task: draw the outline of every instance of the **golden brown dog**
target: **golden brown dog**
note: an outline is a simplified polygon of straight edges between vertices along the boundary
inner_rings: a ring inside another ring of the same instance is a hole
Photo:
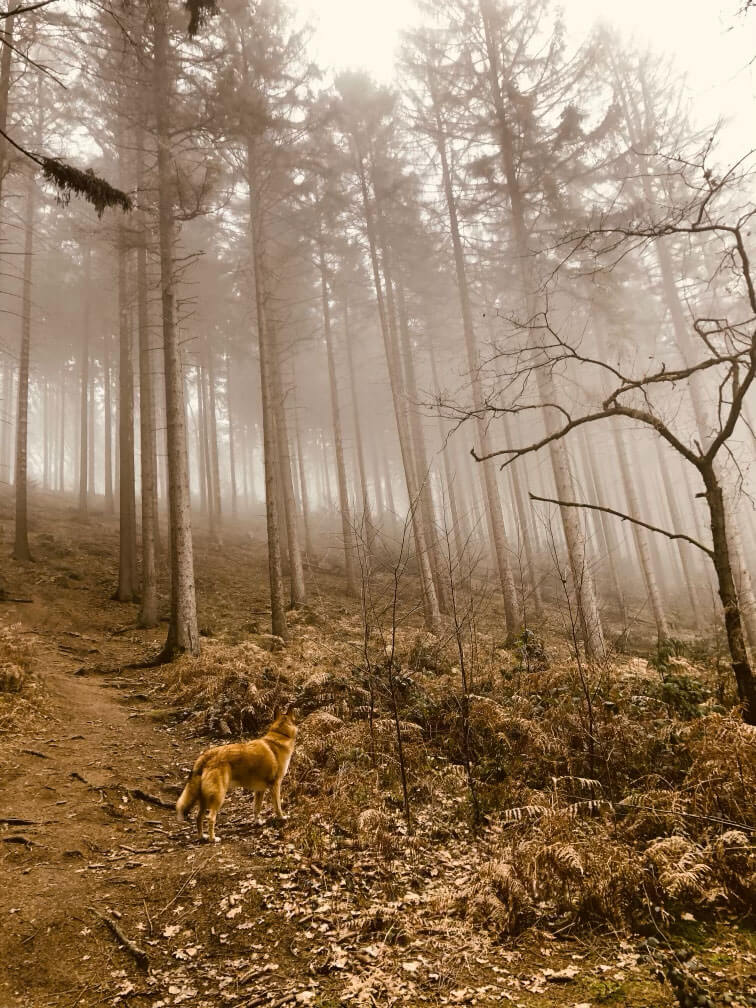
[[[196,761],[188,781],[176,805],[178,820],[183,821],[195,804],[199,804],[197,827],[199,839],[203,840],[203,826],[206,813],[209,821],[209,841],[219,840],[215,833],[216,818],[230,787],[239,786],[255,793],[254,814],[259,815],[265,791],[269,789],[276,815],[283,820],[280,796],[281,783],[287,771],[294,747],[297,730],[289,705],[284,711],[275,710],[273,722],[264,736],[250,742],[222,745],[205,750]]]

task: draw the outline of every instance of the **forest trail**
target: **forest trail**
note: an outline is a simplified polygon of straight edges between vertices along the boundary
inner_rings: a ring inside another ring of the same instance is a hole
[[[315,1008],[513,1004],[517,1008],[672,1007],[672,993],[655,975],[638,936],[573,938],[535,930],[512,941],[497,942],[451,909],[495,849],[496,838],[473,837],[460,818],[456,801],[418,810],[419,837],[390,851],[358,845],[338,824],[338,801],[328,790],[348,768],[320,763],[296,779],[318,739],[303,728],[282,799],[291,819],[282,830],[271,817],[256,826],[250,797],[232,793],[219,818],[220,844],[198,844],[193,824],[177,824],[173,805],[195,756],[210,742],[170,715],[156,672],[122,667],[157,650],[166,631],[135,628],[136,607],[110,600],[116,528],[110,522],[56,525],[52,513],[34,544],[45,562],[23,567],[11,561],[5,574],[11,595],[33,599],[29,605],[0,602],[0,626],[14,624],[19,640],[28,641],[34,677],[26,717],[0,741],[0,1008],[170,1008],[183,1004],[206,1008],[274,1008],[305,1003]],[[264,568],[265,550],[241,535],[214,555],[200,539],[200,577],[207,632],[246,639]],[[721,961],[725,949],[742,984],[753,957],[734,950],[746,940],[723,925],[705,934]],[[341,626],[342,601],[326,578],[323,604],[332,626]],[[103,922],[107,916],[147,959],[146,968]],[[374,800],[365,789],[360,802]]]
[[[3,746],[0,756],[0,855],[7,884],[0,889],[0,1008],[121,1004],[217,1004],[219,986],[228,1004],[256,1003],[248,968],[238,971],[238,948],[231,956],[226,935],[213,924],[226,920],[235,878],[242,867],[247,882],[261,872],[269,874],[281,846],[281,832],[264,827],[255,839],[239,823],[234,826],[235,841],[211,847],[196,844],[192,827],[177,824],[172,806],[183,782],[178,767],[190,764],[202,744],[196,740],[187,742],[154,722],[142,684],[143,672],[105,674],[60,654],[60,633],[68,633],[65,650],[101,653],[102,642],[89,633],[59,629],[60,615],[37,603],[18,613],[35,642],[46,695],[44,718]],[[103,922],[103,916],[115,920],[122,931],[147,957],[150,972],[144,971]],[[244,798],[239,795],[227,809],[243,816]],[[124,646],[111,643],[111,652],[124,651]],[[113,665],[118,654],[107,655]]]

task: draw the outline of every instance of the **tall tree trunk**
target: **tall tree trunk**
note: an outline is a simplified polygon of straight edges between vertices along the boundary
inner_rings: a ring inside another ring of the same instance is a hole
[[[274,399],[273,360],[275,349],[271,344],[267,321],[267,295],[264,258],[264,232],[261,209],[258,205],[255,174],[254,140],[249,139],[247,145],[247,166],[249,193],[249,236],[254,280],[261,389],[265,494],[272,633],[286,642],[288,635],[283,581],[277,477],[277,440]]]
[[[297,608],[306,604],[307,598],[298,526],[298,518],[293,483],[292,464],[285,407],[285,400],[282,377],[281,349],[279,345],[277,330],[271,319],[268,319],[268,331],[272,352],[272,371],[279,470],[280,476],[279,485],[286,526],[291,594],[291,608]]]
[[[490,25],[490,0],[479,0],[484,33],[489,77],[500,140],[500,152],[510,206],[513,230],[515,255],[520,268],[523,298],[531,300],[530,262],[524,204],[515,164],[513,139],[501,88],[497,51]],[[605,644],[589,556],[580,519],[575,509],[564,507],[560,510],[578,607],[584,643],[588,657],[603,659],[606,653]],[[550,455],[558,497],[563,500],[572,500],[573,482],[567,449],[562,439],[550,442]],[[549,403],[558,401],[552,375],[544,369],[537,369],[536,380],[541,401]],[[547,429],[552,433],[555,428],[555,419],[548,410],[546,416]],[[532,305],[528,304],[527,317],[533,317]]]
[[[24,227],[24,258],[22,288],[22,308],[17,407],[15,474],[15,535],[13,557],[20,561],[31,561],[28,539],[28,432],[29,376],[32,312],[31,296],[33,269],[33,234],[36,205],[36,181],[30,174],[27,185]]]
[[[642,568],[648,598],[654,619],[659,645],[670,637],[669,628],[657,581],[646,530],[634,523],[632,527],[637,554]],[[641,508],[624,433],[620,427],[614,427],[613,431],[628,513],[632,518],[641,518]]]
[[[212,495],[208,492],[209,484],[209,471],[207,463],[207,445],[205,411],[205,399],[203,369],[201,364],[196,365],[196,387],[197,409],[195,421],[197,452],[198,485],[200,496],[200,513],[208,515],[211,521]]]
[[[235,431],[236,427],[232,396],[232,384],[230,358],[230,354],[227,350],[225,357],[226,401],[226,405],[228,428],[228,444],[231,497],[231,514],[234,519],[238,514],[238,496],[236,462]]]
[[[321,237],[318,250],[324,337],[326,346],[332,421],[337,468],[337,477],[345,564],[346,594],[357,597],[358,591],[355,566],[355,543],[349,503],[341,421],[341,416],[331,321],[330,298],[324,247]]]
[[[156,533],[158,521],[157,498],[155,416],[148,304],[147,245],[149,239],[146,216],[141,204],[143,187],[144,151],[144,134],[141,124],[137,128],[136,142],[137,150],[137,190],[140,202],[138,222],[139,230],[137,249],[137,295],[139,350],[140,427],[141,533],[142,586],[138,624],[142,627],[155,627],[158,622],[157,574],[156,557]],[[106,494],[108,478],[106,473]]]
[[[670,316],[677,346],[686,368],[696,363],[695,347],[683,311],[683,303],[674,276],[670,251],[665,242],[657,241],[654,246],[660,272],[662,293]],[[738,527],[737,508],[730,492],[726,493],[724,503],[727,513],[727,527],[730,538],[729,554],[741,578],[735,583],[740,595],[741,611],[751,643],[756,647],[756,597],[748,568],[742,556],[742,540]],[[698,374],[692,376],[688,384],[701,445],[704,449],[710,443],[714,429],[714,422],[703,376]],[[630,140],[635,149],[642,150],[642,131],[633,105],[628,99],[623,81],[615,63],[614,69],[618,92],[622,102]],[[639,171],[643,193],[647,205],[653,206],[656,202],[652,179],[647,172]],[[717,459],[715,466],[719,483],[726,486],[727,481],[721,462]],[[641,79],[641,84],[645,93],[645,80]]]
[[[214,356],[212,348],[206,345],[208,395],[207,400],[207,425],[209,445],[209,463],[210,483],[212,490],[213,537],[216,543],[220,544],[221,540],[222,507],[221,502],[220,474],[218,440],[216,392],[216,379],[214,363]]]
[[[311,530],[309,495],[306,476],[305,461],[302,442],[300,417],[295,398],[294,403],[294,419],[300,494],[303,524],[305,539],[305,552],[306,558],[311,564],[314,560],[315,556]],[[297,383],[295,375],[294,382],[294,388],[296,391]]]
[[[87,479],[88,491],[91,497],[96,496],[96,458],[95,454],[96,436],[96,412],[95,408],[96,396],[96,374],[90,368],[90,390],[88,408],[88,477]]]
[[[3,371],[2,400],[0,411],[0,483],[11,484],[11,446],[13,391],[13,367],[8,356]]]
[[[391,459],[388,454],[383,455],[373,439],[374,456],[377,461],[376,471],[378,483],[382,480],[386,509],[390,514],[393,522],[395,522],[398,516],[398,511],[394,492],[393,475],[391,463]],[[382,473],[380,463],[381,459],[383,460]]]
[[[13,39],[16,17],[6,17],[3,21],[3,44],[0,48],[0,130],[5,132],[7,128],[7,118],[11,77],[11,68],[13,49]],[[9,168],[8,145],[4,137],[0,134],[0,208],[2,204],[4,181]],[[11,0],[7,5],[7,12],[11,13],[19,6],[20,0]]]
[[[48,379],[43,379],[43,392],[42,390],[43,406],[43,478],[42,482],[44,490],[48,490],[50,482],[50,460],[51,452],[50,447],[51,433],[49,420],[50,404],[50,392]]]
[[[691,555],[691,547],[680,540],[676,542],[677,550],[690,612],[689,622],[697,628],[701,628],[703,624],[703,614],[697,592],[697,583]],[[666,502],[673,530],[681,531],[685,528],[678,504],[677,495],[673,487],[670,468],[665,459],[659,454],[659,463]]]
[[[358,172],[376,296],[395,416],[409,502],[409,512],[415,545],[416,559],[419,569],[426,629],[435,634],[440,633],[441,623],[438,601],[432,576],[422,522],[419,513],[419,495],[415,480],[410,434],[406,413],[406,404],[402,387],[395,314],[393,309],[390,279],[386,282],[385,296],[378,258],[378,243],[373,212],[370,203],[363,159],[361,154],[357,152]]]
[[[322,460],[323,494],[324,508],[329,515],[336,510],[334,500],[331,482],[331,478],[329,454],[329,445],[326,439],[324,431],[321,431],[320,439]]]
[[[66,413],[66,383],[67,373],[64,365],[62,372],[60,392],[59,445],[58,470],[57,476],[58,484],[58,490],[62,495],[65,491],[65,453]]]
[[[396,282],[394,286],[397,294],[399,355],[401,363],[413,456],[415,467],[415,478],[420,494],[421,521],[424,525],[424,533],[429,552],[429,561],[440,608],[445,613],[451,612],[451,599],[439,546],[435,503],[433,497],[431,468],[428,462],[424,431],[418,409],[419,398],[414,358],[409,329],[404,292],[400,283]],[[387,261],[384,257],[384,269]]]
[[[106,515],[112,515],[115,509],[113,493],[113,467],[112,394],[111,351],[111,340],[110,331],[106,329],[104,335],[104,351],[103,372],[104,394],[104,479],[105,483],[104,492],[105,497],[104,504]]]
[[[80,416],[79,433],[80,437],[79,454],[79,514],[83,517],[87,515],[89,494],[88,475],[88,442],[89,432],[88,428],[89,412],[90,380],[89,368],[90,362],[90,305],[92,285],[91,280],[91,250],[88,244],[84,254],[85,263],[84,276],[84,314],[82,326],[80,373]]]
[[[623,626],[627,623],[627,609],[625,593],[618,571],[618,565],[622,557],[620,542],[613,523],[613,519],[604,512],[594,512],[599,520],[597,526],[600,531],[612,587],[618,606]],[[593,448],[589,443],[584,429],[581,440],[581,446],[590,492],[594,501],[601,504],[604,500],[603,488],[594,461]]]
[[[442,418],[438,415],[437,420],[444,470],[447,499],[449,503],[449,512],[451,520],[455,558],[458,565],[462,563],[465,557],[467,536],[463,527],[457,501],[456,475],[452,467],[451,453],[447,441],[447,432],[445,431]],[[441,397],[441,391],[432,336],[428,343],[428,350],[435,393],[437,397]],[[448,526],[445,530],[448,536]]]
[[[713,546],[713,562],[717,576],[718,588],[724,611],[726,634],[739,698],[744,707],[744,719],[748,724],[756,725],[756,685],[746,649],[744,632],[737,592],[731,565],[727,525],[727,516],[723,491],[719,483],[713,465],[700,468],[706,490],[706,500],[709,508]]]
[[[362,506],[362,523],[368,552],[372,551],[375,535],[368,489],[368,485],[362,429],[352,347],[352,334],[350,326],[348,288],[345,284],[342,294],[345,344],[352,405],[352,416],[355,444],[355,450],[357,458]]]
[[[115,597],[118,601],[132,602],[138,595],[134,451],[134,382],[132,352],[132,338],[127,283],[127,260],[125,228],[122,224],[119,228],[117,256],[118,260],[119,370],[119,559],[118,584]]]
[[[484,399],[480,373],[479,349],[473,323],[472,309],[456,204],[446,148],[445,127],[441,118],[433,81],[429,81],[433,100],[437,130],[436,143],[441,161],[442,179],[449,218],[463,328],[473,407],[476,413],[476,429],[480,455],[488,455],[491,450],[488,428],[484,421],[482,410]],[[510,562],[511,550],[507,541],[495,465],[492,461],[482,462],[482,479],[487,522],[495,556],[504,609],[506,635],[512,637],[519,631],[520,619]]]
[[[171,568],[171,614],[164,655],[169,658],[180,652],[200,653],[200,645],[197,621],[189,488],[182,363],[175,323],[174,267],[173,252],[174,225],[169,119],[170,93],[168,71],[167,0],[157,0],[153,10],[154,22],[153,63],[157,145],[160,264],[167,448],[167,463]]]

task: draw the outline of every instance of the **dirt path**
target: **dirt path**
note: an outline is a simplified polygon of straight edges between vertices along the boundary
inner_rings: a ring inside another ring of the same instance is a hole
[[[78,662],[59,657],[58,649],[47,636],[40,637],[48,703],[44,722],[3,747],[0,761],[0,857],[4,884],[0,890],[0,1008],[121,1004],[219,1004],[219,985],[229,1003],[239,1004],[246,992],[255,1000],[247,958],[246,977],[238,972],[238,950],[216,922],[226,922],[239,876],[249,890],[258,875],[270,876],[272,860],[282,852],[279,830],[263,826],[253,839],[244,824],[246,803],[241,795],[234,805],[234,839],[212,848],[195,844],[190,828],[177,825],[172,807],[179,790],[180,772],[201,745],[151,721],[139,674],[83,674]],[[108,916],[147,957],[149,972],[124,948],[101,918]],[[264,912],[254,922],[267,931]]]

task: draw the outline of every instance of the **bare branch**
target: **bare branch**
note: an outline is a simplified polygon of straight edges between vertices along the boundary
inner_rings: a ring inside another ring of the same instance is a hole
[[[0,20],[7,19],[18,15],[36,10],[47,6],[54,2],[58,2],[58,0],[40,0],[40,2],[23,7],[17,7],[11,10],[0,12]],[[0,39],[1,44],[4,40]]]
[[[593,510],[607,513],[619,518],[660,534],[672,540],[682,540],[687,542],[701,550],[713,559],[714,551],[698,541],[682,533],[673,533],[640,520],[608,507],[578,502],[565,501],[542,497],[529,492],[530,499],[534,501],[549,503],[562,507],[568,507]]]

